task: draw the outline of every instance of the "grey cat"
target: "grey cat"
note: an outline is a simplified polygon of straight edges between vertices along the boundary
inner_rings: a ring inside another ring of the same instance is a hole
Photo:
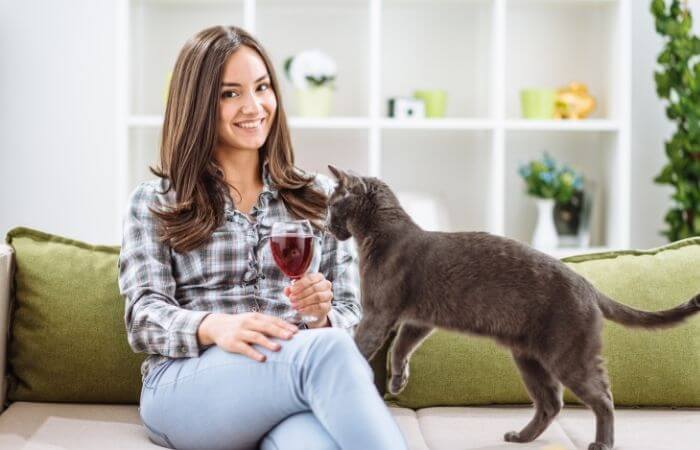
[[[611,450],[614,442],[613,400],[601,354],[601,329],[605,318],[627,326],[650,328],[669,327],[700,311],[700,294],[677,307],[660,312],[643,312],[616,302],[597,290],[591,283],[558,260],[515,240],[483,232],[461,232],[449,233],[424,231],[411,220],[387,185],[379,179],[352,175],[328,166],[339,182],[329,199],[328,230],[341,241],[354,236],[359,250],[363,317],[356,331],[355,340],[363,355],[370,360],[392,332],[401,325],[391,352],[392,369],[389,391],[398,394],[407,384],[409,356],[435,327],[490,337],[510,349],[536,410],[533,418],[522,430],[505,433],[504,440],[511,442],[528,442],[538,438],[562,408],[562,383],[595,412],[597,437],[588,450]]]

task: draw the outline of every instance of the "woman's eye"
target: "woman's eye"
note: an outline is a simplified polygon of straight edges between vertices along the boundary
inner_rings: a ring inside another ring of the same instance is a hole
[[[239,95],[234,91],[225,91],[222,93],[222,97],[225,98],[232,98],[234,93],[237,97]],[[262,83],[257,89],[264,90],[259,88],[265,87],[264,91],[265,90],[269,89],[270,85],[266,83]]]

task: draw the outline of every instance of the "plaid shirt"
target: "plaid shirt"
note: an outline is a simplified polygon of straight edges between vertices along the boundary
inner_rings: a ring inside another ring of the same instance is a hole
[[[249,217],[236,210],[226,195],[225,222],[214,231],[210,241],[199,248],[181,254],[157,241],[155,216],[148,210],[149,206],[157,208],[174,202],[175,192],[162,193],[168,182],[159,178],[141,183],[131,195],[127,211],[123,219],[123,237],[119,261],[119,288],[126,301],[124,320],[129,344],[134,352],[145,352],[149,354],[141,367],[142,379],[152,369],[170,358],[197,357],[206,348],[197,341],[197,330],[202,321],[210,312],[239,313],[256,311],[281,317],[293,311],[283,290],[290,282],[273,262],[268,243],[272,222],[295,219],[287,210],[277,190],[271,183],[266,164],[262,167],[264,187]],[[339,242],[331,234],[313,230],[321,245],[319,271],[332,283],[333,297],[329,320],[332,326],[346,329],[352,335],[361,315],[357,250],[353,240]],[[329,196],[334,186],[330,178],[320,174],[315,177],[315,185]]]

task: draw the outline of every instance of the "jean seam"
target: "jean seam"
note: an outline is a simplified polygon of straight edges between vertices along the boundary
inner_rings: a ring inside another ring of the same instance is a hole
[[[279,448],[273,439],[268,434],[264,439],[264,440],[266,439],[270,442],[274,449],[275,450],[279,450]]]
[[[142,422],[144,426],[149,432],[163,440],[170,448],[174,449],[175,447],[170,440],[166,434],[159,431],[156,431],[153,427],[149,425],[141,418]]]
[[[181,377],[169,382],[157,385],[153,387],[149,387],[149,389],[154,389],[158,387],[163,387],[170,386],[178,382],[184,381],[204,372],[208,371],[212,369],[239,364],[238,362],[228,362],[223,364],[212,366],[199,370],[194,373]],[[266,361],[265,364],[278,364],[292,366],[297,367],[295,363],[284,361]]]
[[[174,361],[172,360],[167,360],[151,369],[149,373],[143,378],[142,382],[142,386],[149,389],[153,389],[153,380],[156,375],[156,371],[162,372],[164,370],[163,366],[168,365]]]

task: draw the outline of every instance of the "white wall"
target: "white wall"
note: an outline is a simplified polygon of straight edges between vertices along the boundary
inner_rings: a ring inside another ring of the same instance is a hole
[[[114,224],[122,214],[114,192],[117,163],[114,145],[115,131],[115,0],[34,0],[20,1],[0,0],[0,119],[0,236],[16,225],[24,225],[97,243],[119,243]],[[655,32],[647,0],[634,0],[632,6],[633,47],[632,60],[632,157],[632,247],[642,248],[664,244],[665,238],[657,233],[664,227],[663,218],[669,204],[670,187],[655,184],[652,180],[665,161],[663,142],[673,130],[665,117],[662,104],[656,95],[653,79],[655,60],[661,48],[661,39]],[[696,18],[696,29],[700,29],[700,0],[691,0],[690,4]]]
[[[15,226],[23,225],[97,243],[115,243],[116,201],[113,186],[116,181],[115,128],[115,34],[114,1],[68,0],[0,0],[0,179],[0,237]]]

